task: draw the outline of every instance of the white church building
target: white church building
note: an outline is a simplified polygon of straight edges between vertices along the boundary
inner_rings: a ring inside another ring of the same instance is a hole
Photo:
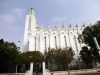
[[[48,28],[46,29],[38,26],[36,16],[35,18],[35,13],[33,8],[32,7],[29,11],[29,12],[26,17],[25,27],[24,38],[23,48],[23,52],[28,51],[39,51],[43,53],[45,52],[43,51],[48,51],[49,48],[52,48],[50,49],[55,48],[53,49],[60,48],[65,48],[70,47],[74,50],[75,54],[79,54],[78,53],[81,49],[83,45],[83,44],[79,42],[78,37],[79,34],[81,34],[84,28],[84,26],[80,26],[79,28],[79,26],[71,27],[72,26],[67,27],[61,26],[63,27],[56,27],[58,26],[52,27],[48,26]]]

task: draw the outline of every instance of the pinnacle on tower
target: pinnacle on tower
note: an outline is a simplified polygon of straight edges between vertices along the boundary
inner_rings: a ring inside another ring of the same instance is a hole
[[[34,10],[35,9],[31,7],[29,10],[29,15],[31,15],[35,14]]]

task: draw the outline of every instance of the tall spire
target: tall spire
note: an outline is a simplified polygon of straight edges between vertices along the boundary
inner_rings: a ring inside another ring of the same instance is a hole
[[[27,19],[28,23],[28,27],[30,32],[32,32],[36,30],[37,25],[37,21],[35,15],[34,8],[31,7],[29,10],[28,17],[28,21]]]
[[[29,40],[30,36],[33,32],[37,30],[37,21],[35,15],[34,9],[31,7],[29,10],[28,14],[26,16],[25,28],[24,37],[24,49],[23,50],[25,51],[30,49],[26,46],[29,45]]]

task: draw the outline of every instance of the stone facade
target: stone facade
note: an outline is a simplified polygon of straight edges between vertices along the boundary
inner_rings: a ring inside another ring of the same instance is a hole
[[[63,48],[70,47],[74,50],[75,54],[79,54],[78,53],[81,49],[81,47],[85,44],[80,43],[78,40],[78,35],[81,34],[84,28],[84,26],[80,27],[79,26],[71,27],[71,25],[68,27],[63,27],[65,26],[60,27],[56,27],[56,26],[53,28],[49,27],[46,29],[41,28],[43,27],[38,27],[37,21],[35,15],[34,9],[32,7],[29,11],[29,13],[26,17],[25,29],[24,38],[23,51],[39,51],[43,53],[45,52],[43,51],[48,51],[49,48]]]

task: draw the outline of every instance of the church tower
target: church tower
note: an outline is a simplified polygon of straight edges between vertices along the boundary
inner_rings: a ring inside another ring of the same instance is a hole
[[[32,34],[32,32],[36,31],[37,23],[36,24],[37,21],[36,20],[35,13],[33,8],[30,8],[28,13],[26,17],[25,27],[24,36],[23,48],[23,52],[30,50],[29,49],[29,39]]]

